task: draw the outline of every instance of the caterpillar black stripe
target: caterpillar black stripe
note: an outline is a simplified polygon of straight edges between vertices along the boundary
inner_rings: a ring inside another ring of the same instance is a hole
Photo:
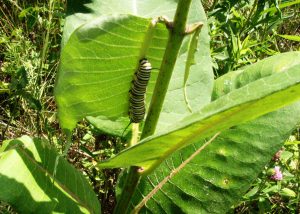
[[[152,68],[150,62],[145,58],[144,58],[140,60],[138,69],[135,73],[130,92],[129,109],[129,114],[130,122],[133,123],[140,123],[144,118],[146,109],[145,108],[145,95],[147,87],[147,85],[149,81]]]

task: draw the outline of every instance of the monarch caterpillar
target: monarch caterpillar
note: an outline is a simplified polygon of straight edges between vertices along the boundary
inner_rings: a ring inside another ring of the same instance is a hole
[[[149,81],[152,68],[150,62],[145,58],[144,58],[139,61],[139,65],[138,69],[135,73],[131,88],[129,92],[130,93],[129,106],[129,113],[130,123],[140,123],[144,118],[146,109],[145,108],[145,96],[147,85]]]

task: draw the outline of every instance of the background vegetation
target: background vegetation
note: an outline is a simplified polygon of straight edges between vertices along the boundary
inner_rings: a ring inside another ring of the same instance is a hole
[[[0,4],[0,145],[3,140],[15,138],[25,134],[32,136],[40,136],[47,139],[60,150],[64,148],[62,135],[56,118],[56,108],[53,95],[56,74],[58,69],[62,29],[65,15],[66,1],[62,0],[55,1],[49,0],[45,1],[35,0],[26,1],[4,0]],[[216,1],[203,1],[209,21],[211,40],[211,52],[214,62],[214,71],[216,77],[267,57],[278,53],[296,50],[300,50],[300,1],[279,1],[273,0],[257,1],[214,0]],[[300,162],[300,133],[298,128],[286,143],[281,153],[274,157],[254,183],[252,187],[241,202],[232,212],[240,213],[267,212],[277,213],[284,212],[300,212],[300,172],[299,168]],[[104,213],[110,213],[115,203],[115,197],[114,188],[119,170],[107,170],[97,171],[92,165],[91,157],[97,156],[100,160],[111,156],[119,151],[125,146],[121,139],[98,133],[96,129],[82,121],[76,130],[73,136],[74,143],[69,151],[68,161],[75,165],[89,180],[98,196],[103,208]],[[270,177],[273,172],[269,171],[279,165],[284,179],[275,181]],[[0,212],[14,213],[13,208],[6,204],[0,203]]]

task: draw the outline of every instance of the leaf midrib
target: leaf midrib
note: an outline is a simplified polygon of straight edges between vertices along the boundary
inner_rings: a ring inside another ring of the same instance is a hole
[[[93,213],[93,209],[87,204],[82,201],[81,200],[81,199],[77,197],[75,193],[74,193],[68,188],[56,179],[53,177],[52,173],[51,173],[40,165],[40,163],[39,165],[35,159],[34,159],[24,150],[27,148],[19,145],[15,147],[16,149],[17,150],[21,152],[35,165],[43,172],[47,175],[54,180],[55,183],[59,186],[77,202],[81,205],[86,208],[92,213]]]

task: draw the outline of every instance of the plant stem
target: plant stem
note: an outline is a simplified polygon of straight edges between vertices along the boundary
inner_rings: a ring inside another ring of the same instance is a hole
[[[135,166],[129,168],[125,183],[120,197],[114,210],[114,214],[124,213],[128,213],[129,211],[129,203],[138,184],[141,177],[138,172],[139,168]]]
[[[173,28],[170,29],[170,33],[167,45],[162,62],[154,91],[150,105],[148,114],[145,123],[141,138],[142,139],[153,134],[156,128],[156,127],[168,87],[177,58],[185,33],[187,19],[190,6],[192,0],[180,0],[177,7],[174,19],[174,23]],[[141,177],[138,166],[132,166],[128,171],[123,189],[121,195],[115,208],[114,213],[126,213],[128,210],[130,201],[134,193],[139,181]]]
[[[43,46],[41,54],[41,58],[40,60],[38,77],[36,81],[37,82],[37,86],[39,86],[41,85],[41,81],[44,64],[46,60],[46,56],[49,46],[49,41],[51,26],[51,24],[53,16],[53,10],[55,1],[51,0],[49,2],[49,14],[47,22],[46,31],[43,42]],[[38,96],[38,98],[40,101],[43,94],[43,88],[42,88]],[[39,88],[40,87],[36,88],[39,89]]]
[[[133,146],[137,144],[138,143],[139,129],[139,123],[133,123],[132,126],[132,135],[131,140],[129,144],[129,146]]]
[[[180,0],[177,7],[176,13],[174,19],[174,23],[173,27],[170,31],[169,39],[167,45],[160,69],[155,87],[149,109],[142,134],[141,139],[151,135],[155,132],[156,127],[163,104],[168,87],[171,77],[176,61],[185,33],[187,18],[191,0]]]

